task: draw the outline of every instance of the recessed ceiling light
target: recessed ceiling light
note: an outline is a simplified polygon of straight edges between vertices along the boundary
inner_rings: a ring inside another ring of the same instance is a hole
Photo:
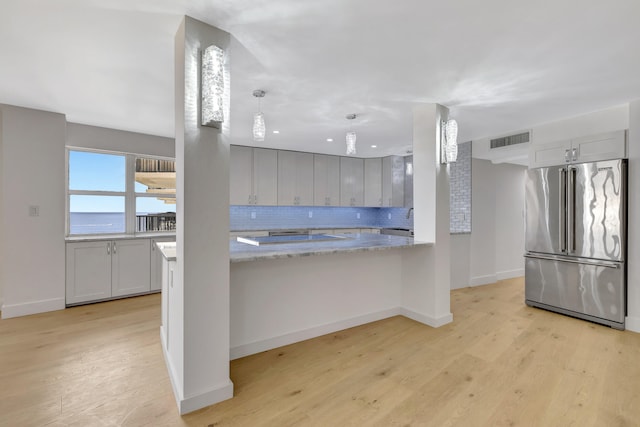
[[[371,148],[377,148],[377,145],[371,145]]]
[[[327,138],[326,141],[329,142],[333,142],[333,139],[331,138]]]
[[[273,134],[278,134],[281,132],[279,130],[275,130],[274,129]]]

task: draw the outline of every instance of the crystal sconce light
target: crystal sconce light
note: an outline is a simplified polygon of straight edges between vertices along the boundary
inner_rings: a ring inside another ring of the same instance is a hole
[[[211,45],[204,50],[202,54],[202,66],[201,111],[202,115],[201,120],[203,126],[219,128],[224,119],[223,108],[224,86],[224,51],[215,45]]]
[[[458,149],[457,144],[457,140],[458,126],[456,120],[451,119],[447,121],[442,121],[441,126],[441,163],[446,164],[456,162]]]

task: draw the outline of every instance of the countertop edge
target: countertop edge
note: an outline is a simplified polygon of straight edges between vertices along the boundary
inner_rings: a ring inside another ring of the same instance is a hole
[[[386,245],[367,247],[341,248],[330,248],[314,250],[308,250],[296,252],[258,255],[253,255],[240,258],[231,256],[230,261],[232,264],[237,263],[275,259],[281,259],[303,257],[322,255],[328,255],[342,253],[350,253],[374,251],[380,251],[394,249],[410,248],[420,246],[433,246],[434,242],[414,242],[409,244],[391,245]]]

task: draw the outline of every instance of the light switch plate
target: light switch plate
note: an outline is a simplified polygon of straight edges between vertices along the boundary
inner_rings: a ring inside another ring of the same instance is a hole
[[[32,217],[38,217],[39,215],[39,206],[37,205],[30,205],[28,211],[28,215]]]

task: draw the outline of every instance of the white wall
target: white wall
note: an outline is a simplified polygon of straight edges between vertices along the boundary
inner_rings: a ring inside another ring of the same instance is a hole
[[[470,283],[470,271],[471,253],[470,248],[471,238],[471,234],[452,234],[450,238],[450,248],[451,252],[450,256],[451,264],[450,273],[451,289],[455,289],[468,287]]]
[[[489,161],[473,158],[472,163],[472,234],[451,235],[451,289],[487,284],[505,279],[524,275],[524,220],[523,216],[524,200],[524,179],[526,167],[512,164],[493,164]]]
[[[87,148],[100,150],[115,151],[137,154],[150,155],[175,158],[175,140],[171,138],[143,134],[100,127],[71,123],[67,123],[67,145],[73,147]]]
[[[0,171],[2,219],[1,224],[2,267],[0,271],[0,281],[3,291],[3,318],[61,309],[65,308],[65,250],[64,241],[65,219],[65,116],[60,114],[2,105],[2,154]],[[29,206],[39,206],[39,217],[29,216]]]
[[[629,104],[629,123],[628,146],[629,150],[628,179],[628,240],[627,263],[627,283],[628,315],[626,321],[626,328],[636,332],[640,332],[640,264],[638,260],[640,256],[640,225],[638,221],[640,217],[640,99]]]
[[[588,114],[572,117],[548,123],[540,124],[533,127],[532,140],[532,144],[541,144],[578,137],[625,129],[629,128],[629,104],[624,104]]]

